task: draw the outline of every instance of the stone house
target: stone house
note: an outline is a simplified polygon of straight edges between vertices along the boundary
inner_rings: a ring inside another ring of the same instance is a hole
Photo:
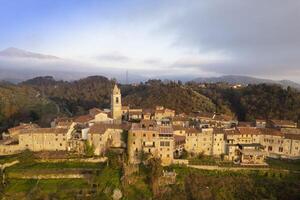
[[[20,125],[13,127],[8,129],[9,137],[13,138],[18,139],[18,136],[21,131],[25,129],[38,128],[40,127],[37,124],[33,123],[20,123]]]
[[[262,120],[258,119],[255,121],[255,126],[258,128],[266,128],[267,124],[266,120]]]
[[[154,117],[155,120],[159,121],[165,118],[173,118],[175,115],[175,111],[167,108],[165,108],[162,106],[156,106]]]
[[[205,155],[212,155],[213,151],[213,129],[201,129],[191,128],[187,128],[186,131],[186,140],[185,149],[189,152],[191,152],[197,154],[202,153]]]
[[[172,118],[172,125],[175,126],[188,127],[189,125],[189,119],[188,117],[180,116],[176,116]]]
[[[174,142],[173,131],[171,127],[167,127],[159,126],[154,121],[144,120],[139,123],[134,123],[129,131],[128,136],[128,154],[130,163],[139,163],[143,159],[143,155],[147,154],[153,156],[157,157],[161,159],[163,165],[167,165],[171,164],[173,160],[174,146]]]
[[[90,127],[88,134],[88,142],[94,147],[94,151],[95,155],[102,155],[107,150],[110,148],[122,148],[126,147],[126,145],[123,140],[123,134],[125,127],[119,124],[112,124],[96,123]]]
[[[28,149],[32,151],[66,151],[68,146],[67,139],[68,141],[68,134],[70,134],[69,129],[57,128],[36,128],[32,129],[24,129],[20,132],[19,137],[19,148],[22,149]]]
[[[265,152],[261,149],[263,145],[256,143],[251,144],[247,143],[249,144],[239,144],[238,147],[239,147],[238,150],[240,158],[240,164],[243,165],[267,165],[265,162],[265,160],[266,152]]]
[[[271,119],[273,120],[269,120],[269,122],[268,126],[271,128],[275,128],[279,129],[284,128],[297,128],[297,123],[293,122],[294,121],[284,120],[277,120]]]

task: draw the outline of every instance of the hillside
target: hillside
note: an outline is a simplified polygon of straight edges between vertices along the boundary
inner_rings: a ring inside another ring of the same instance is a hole
[[[18,124],[20,121],[25,122],[30,122],[28,121],[37,122],[41,125],[45,125],[49,123],[50,119],[57,114],[58,110],[55,104],[48,100],[40,96],[40,93],[32,88],[24,86],[18,86],[5,83],[1,83],[0,86],[0,131],[5,129],[9,126]]]
[[[238,89],[234,89],[229,87],[225,84],[205,84],[205,87],[199,87],[199,84],[189,83],[188,86],[194,90],[206,96],[212,100],[216,105],[218,112],[226,112],[228,107],[237,116],[240,121],[251,121],[257,119],[271,119],[269,118],[278,119],[283,119],[292,120],[296,121],[300,119],[300,94],[297,90],[290,88],[285,89],[280,86],[276,85],[263,84],[253,85],[249,85],[245,87]]]
[[[220,83],[220,82],[232,84],[240,84],[244,85],[253,84],[264,84],[262,83],[271,84],[275,84],[283,86],[285,88],[289,87],[288,86],[298,89],[300,89],[300,84],[293,82],[294,81],[282,80],[278,81],[269,79],[263,79],[252,77],[246,76],[230,75],[226,75],[228,76],[212,77],[202,77],[192,80],[192,82],[201,83]]]
[[[70,82],[64,81],[57,81],[52,77],[47,76],[45,77],[39,77],[25,81],[19,85],[23,85],[30,86],[41,92],[43,96],[48,98],[57,103],[61,108],[61,110],[71,115],[76,114],[82,114],[88,109],[95,107],[105,108],[110,107],[110,95],[113,82],[105,77],[101,76],[92,76],[82,79],[75,81]]]
[[[122,90],[124,95],[123,102],[125,105],[129,105],[133,107],[153,108],[157,105],[161,105],[175,110],[178,112],[183,112],[188,113],[194,111],[198,111],[215,112],[215,106],[210,99],[196,92],[191,89],[181,85],[173,82],[165,84],[160,81],[149,81],[144,84],[142,84],[136,87],[130,87],[126,86],[122,87]]]
[[[56,81],[51,77],[38,77],[22,83],[21,85],[25,85],[30,86],[40,91],[45,96],[54,101],[60,106],[62,110],[64,109],[68,111],[72,114],[80,114],[93,107],[108,108],[110,107],[110,97],[113,81],[101,76],[92,76],[72,82]],[[137,86],[125,85],[121,85],[123,101],[123,105],[130,105],[134,107],[152,108],[156,105],[162,105],[174,109],[179,112],[189,112],[197,110],[213,112],[215,108],[213,103],[209,99],[198,93],[181,85],[173,83],[165,84],[159,81],[148,81],[148,83]]]

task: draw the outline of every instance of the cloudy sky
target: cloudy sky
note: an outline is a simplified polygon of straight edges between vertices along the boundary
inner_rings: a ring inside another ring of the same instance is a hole
[[[0,49],[14,47],[38,53],[57,56],[75,63],[84,63],[80,69],[88,71],[107,69],[116,70],[128,70],[133,73],[145,76],[184,76],[188,77],[209,76],[215,76],[227,74],[246,75],[277,79],[290,79],[300,82],[300,0],[294,0],[192,0],[91,0],[0,0]],[[72,70],[72,65],[66,65],[67,70]]]

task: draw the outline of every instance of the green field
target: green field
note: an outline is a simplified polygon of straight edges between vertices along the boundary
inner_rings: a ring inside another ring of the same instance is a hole
[[[44,199],[48,198],[67,199],[73,199],[80,196],[84,191],[88,191],[90,187],[87,181],[88,180],[80,179],[54,180],[35,180],[31,179],[27,180],[17,179],[11,179],[8,183],[3,192],[4,193],[2,197],[4,199]]]
[[[300,171],[300,160],[287,160],[273,159],[269,158],[268,157],[267,162],[269,165],[269,167],[276,169],[282,169],[296,171]]]
[[[78,162],[38,162],[29,156],[19,155],[18,158],[21,162],[5,170],[6,176],[6,184],[2,186],[0,199],[31,199],[29,200],[42,199],[112,199],[113,190],[117,188],[121,190],[123,195],[122,200],[141,199],[173,200],[206,199],[235,199],[239,200],[271,199],[300,199],[300,173],[294,172],[299,170],[299,161],[291,161],[268,159],[271,170],[252,170],[250,169],[238,171],[215,171],[201,170],[179,165],[175,165],[164,167],[164,170],[173,171],[177,172],[176,184],[159,186],[159,192],[154,196],[151,178],[152,173],[149,167],[141,165],[138,171],[128,176],[124,180],[124,174],[123,166],[118,157],[110,156],[110,160],[107,164]],[[31,175],[51,173],[74,173],[83,171],[88,169],[91,173],[83,179],[45,179],[39,180],[27,179],[19,179],[24,175]],[[209,157],[204,157],[200,159],[198,157],[196,162],[205,163],[212,163],[216,162]],[[12,159],[12,157],[6,157],[5,160]]]

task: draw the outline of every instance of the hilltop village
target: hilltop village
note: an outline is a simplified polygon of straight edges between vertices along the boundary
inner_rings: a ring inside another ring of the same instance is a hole
[[[127,152],[129,163],[138,164],[147,156],[160,158],[163,165],[178,164],[189,164],[185,158],[187,154],[191,156],[202,155],[215,157],[242,166],[262,166],[267,165],[265,161],[266,157],[291,159],[300,159],[300,131],[299,124],[289,121],[271,119],[266,121],[258,119],[254,122],[239,122],[231,116],[215,113],[194,112],[190,114],[178,113],[171,109],[158,105],[153,109],[142,109],[123,106],[121,92],[117,85],[113,86],[111,97],[111,108],[102,110],[97,108],[90,109],[88,114],[71,118],[55,118],[49,128],[42,128],[33,123],[22,123],[18,126],[8,129],[8,133],[3,134],[0,146],[0,155],[9,155],[16,154],[28,149],[34,152],[45,151],[62,151],[75,153],[81,155],[85,154],[86,148],[91,147],[95,156],[105,156],[106,152],[111,149]]]

